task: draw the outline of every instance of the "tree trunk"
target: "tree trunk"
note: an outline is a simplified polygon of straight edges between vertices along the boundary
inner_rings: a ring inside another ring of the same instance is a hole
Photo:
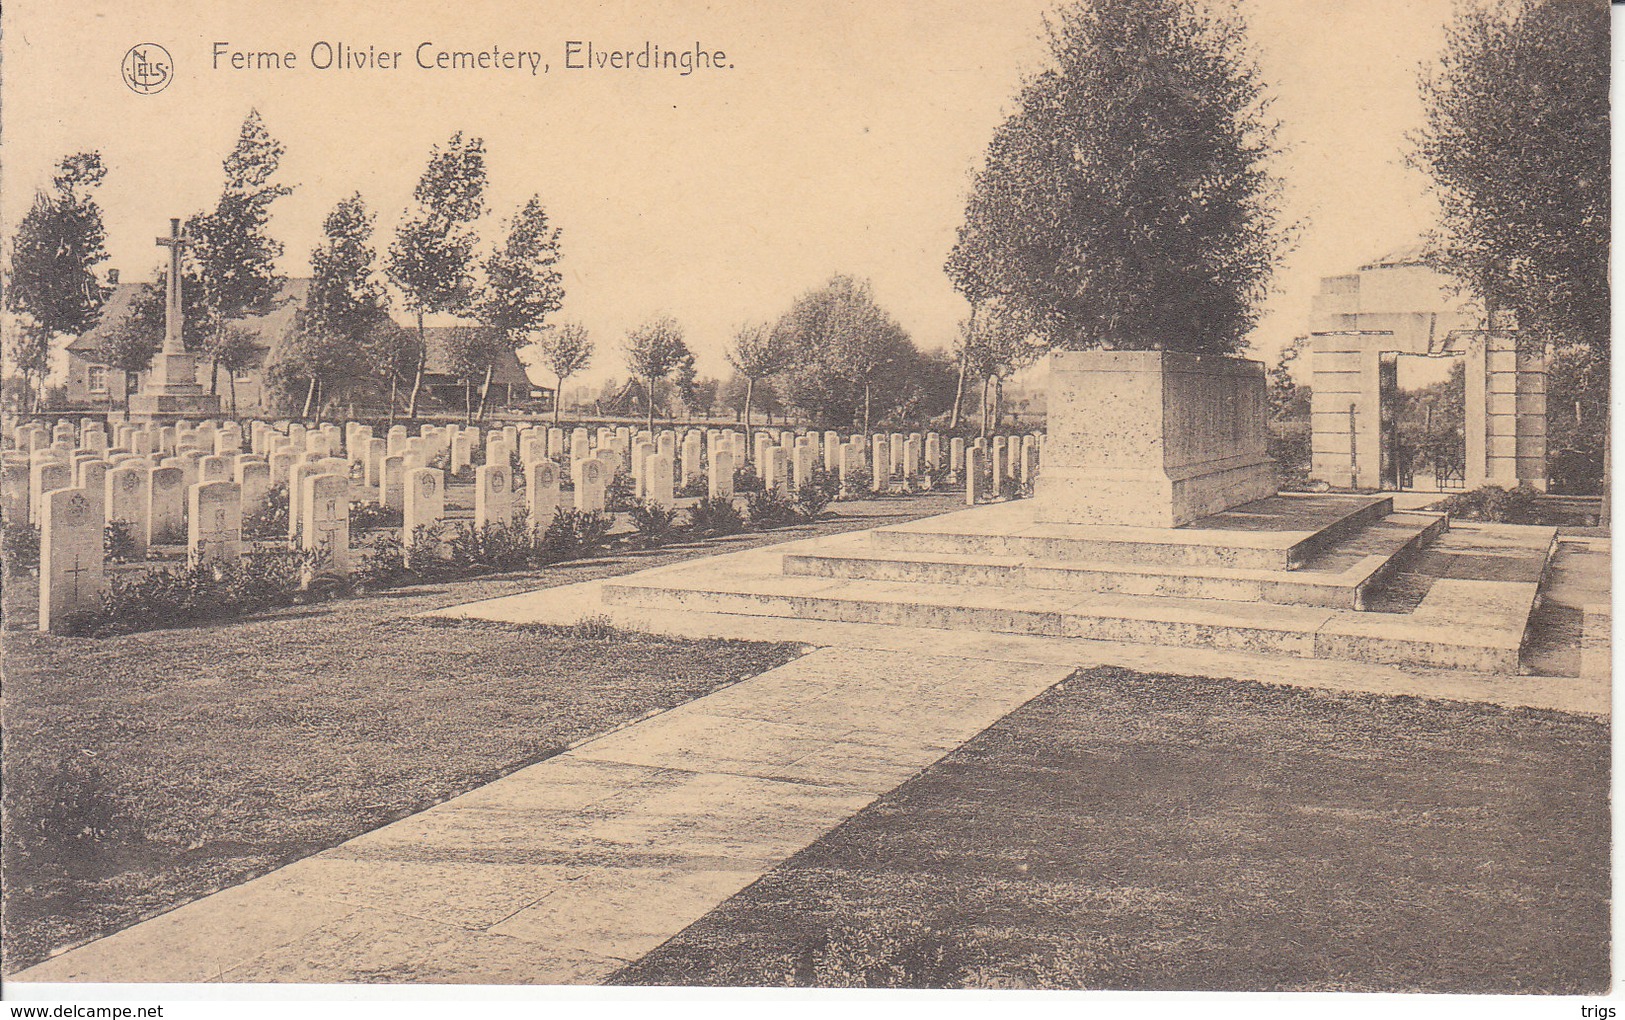
[[[655,401],[654,387],[655,383],[655,377],[651,375],[648,379],[648,390],[647,394],[648,414],[648,429],[652,440],[654,435]]]
[[[218,391],[218,380],[220,361],[218,355],[211,358],[211,374],[210,395],[217,395]]]
[[[864,379],[864,415],[863,419],[864,423],[863,428],[865,435],[869,434],[870,428],[871,400],[871,387],[867,374]]]
[[[422,384],[427,353],[426,334],[424,324],[424,313],[420,307],[416,314],[419,340],[419,355],[415,371],[414,380],[409,399],[408,410],[408,417],[413,419],[417,418],[417,404]]]
[[[981,414],[981,437],[987,438],[989,431],[989,414],[990,408],[989,393],[992,376],[988,376],[983,379],[980,410]]]
[[[950,434],[955,432],[959,426],[960,416],[969,358],[968,344],[961,356],[955,394],[951,414],[949,429]]]
[[[390,375],[390,393],[388,413],[388,423],[391,428],[394,424],[398,400],[398,374],[391,368]]]
[[[484,382],[481,391],[481,398],[478,412],[480,420],[485,420],[487,405],[494,372],[494,364],[487,366]]]
[[[465,376],[465,424],[472,424],[473,417],[472,394],[472,387],[471,380]]]
[[[315,396],[317,381],[314,374],[310,379],[307,389],[307,394],[301,415],[301,419],[307,419],[310,417]]]
[[[745,397],[744,412],[745,447],[748,459],[753,451],[751,432],[751,410],[754,379],[747,376],[747,389]]]
[[[237,404],[237,398],[235,386],[235,379],[236,373],[233,371],[228,374],[228,383],[230,395],[231,417],[236,418],[238,413]]]
[[[553,420],[555,426],[559,425],[562,402],[562,393],[565,376],[556,374],[557,381],[557,385],[555,393]]]
[[[955,395],[949,427],[950,432],[957,430],[960,421],[964,387],[967,375],[971,346],[975,337],[978,303],[972,301],[970,321],[961,354]]]

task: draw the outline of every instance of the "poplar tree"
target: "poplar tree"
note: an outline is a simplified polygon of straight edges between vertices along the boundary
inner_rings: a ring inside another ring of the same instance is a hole
[[[241,127],[236,145],[223,162],[225,186],[213,211],[192,216],[185,229],[194,242],[187,259],[195,267],[200,300],[206,317],[202,346],[211,359],[211,392],[218,391],[218,372],[224,357],[237,357],[227,346],[241,347],[228,327],[234,320],[268,312],[284,280],[275,270],[285,246],[266,232],[273,202],[293,191],[291,187],[275,181],[285,147],[269,134],[258,111],[251,110]]]
[[[385,269],[390,280],[401,292],[416,318],[418,346],[407,415],[415,418],[428,352],[425,317],[434,313],[455,313],[467,310],[474,300],[473,273],[478,235],[473,226],[485,212],[486,167],[484,141],[456,132],[444,147],[434,146],[428,164],[412,194],[417,207],[406,212],[388,252]]]
[[[1269,94],[1248,51],[1240,15],[1218,13],[1194,0],[1087,0],[1065,7],[1046,23],[1050,63],[1022,85],[1013,114],[995,132],[967,202],[966,216],[944,269],[976,313],[986,301],[998,299],[1052,347],[1178,350],[1225,354],[1241,349],[1289,239],[1278,213],[1280,183],[1271,168],[1278,127],[1268,113]]]
[[[596,347],[584,326],[578,323],[568,322],[558,327],[545,330],[537,343],[546,364],[555,375],[557,380],[554,404],[554,423],[559,423],[565,379],[584,370],[590,365]]]
[[[29,384],[36,408],[38,403],[37,381],[44,378],[52,343],[58,336],[82,334],[97,323],[107,291],[96,276],[96,267],[107,259],[101,210],[93,195],[107,174],[98,151],[70,154],[57,163],[50,191],[41,191],[19,225],[12,244],[5,282],[5,308],[27,318],[12,333],[10,359]]]
[[[376,272],[377,253],[371,242],[375,220],[358,192],[338,202],[323,221],[324,241],[309,254],[313,274],[304,305],[296,314],[294,353],[308,379],[303,415],[309,416],[324,379],[330,381],[369,372],[366,350],[367,338],[388,316],[389,297]]]
[[[531,197],[512,219],[505,242],[483,261],[486,283],[479,305],[479,317],[488,334],[479,416],[484,416],[496,358],[529,345],[536,334],[546,329],[547,317],[561,308],[565,294],[562,274],[557,267],[560,257],[560,229],[551,225],[537,195]]]

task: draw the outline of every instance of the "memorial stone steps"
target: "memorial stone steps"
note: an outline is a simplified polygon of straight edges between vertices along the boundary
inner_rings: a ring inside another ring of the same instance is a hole
[[[778,555],[755,555],[748,570],[730,559],[692,561],[605,582],[604,602],[626,607],[1048,636],[1511,673],[1517,672],[1524,632],[1555,537],[1553,530],[1477,524],[1454,530],[1442,514],[1393,513],[1387,499],[1276,497],[1228,512],[1222,528],[1211,517],[1179,530],[1035,524],[1025,500],[791,545]],[[1390,580],[1429,571],[1427,586],[1399,612],[1366,612]]]
[[[1049,561],[1039,557],[929,551],[911,552],[877,549],[869,536],[861,533],[817,552],[786,554],[784,564],[786,575],[884,581],[901,581],[1207,599],[1363,610],[1368,595],[1447,528],[1447,517],[1435,514],[1398,513],[1377,520],[1358,533],[1367,540],[1346,555],[1321,555],[1299,570],[1128,562]]]

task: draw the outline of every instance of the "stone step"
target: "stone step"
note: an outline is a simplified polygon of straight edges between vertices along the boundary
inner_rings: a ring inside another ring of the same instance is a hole
[[[1028,501],[1018,501],[995,515],[970,510],[873,530],[876,549],[895,552],[1011,557],[1066,563],[1126,563],[1167,566],[1209,566],[1261,570],[1294,570],[1358,531],[1393,513],[1390,497],[1330,496],[1272,496],[1177,529],[1055,524],[1034,521]]]
[[[1455,619],[1354,612],[1329,608],[1167,597],[978,587],[954,584],[844,580],[805,576],[739,576],[720,571],[699,570],[634,576],[606,582],[602,590],[605,603],[628,607],[1063,637],[1141,644],[1209,648],[1309,658],[1339,659],[1517,673],[1521,627],[1505,628],[1497,618],[1481,626],[1463,626]]]
[[[787,575],[1123,594],[1356,609],[1365,609],[1366,591],[1398,571],[1407,557],[1433,540],[1448,524],[1444,515],[1392,514],[1366,529],[1379,534],[1365,537],[1358,554],[1326,559],[1324,569],[1287,571],[1217,566],[1104,562],[1090,563],[1054,563],[1026,557],[886,550],[877,548],[861,536],[844,546],[784,555],[784,571]]]

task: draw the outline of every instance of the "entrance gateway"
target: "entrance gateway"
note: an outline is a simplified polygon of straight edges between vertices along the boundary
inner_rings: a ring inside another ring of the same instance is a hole
[[[1546,359],[1543,351],[1521,349],[1515,319],[1508,313],[1498,313],[1487,330],[1454,330],[1440,336],[1382,330],[1329,331],[1315,334],[1312,345],[1312,460],[1310,477],[1336,488],[1377,489],[1383,485],[1382,417],[1383,361],[1388,354],[1459,355],[1466,358],[1464,486],[1470,490],[1485,486],[1546,488]]]

